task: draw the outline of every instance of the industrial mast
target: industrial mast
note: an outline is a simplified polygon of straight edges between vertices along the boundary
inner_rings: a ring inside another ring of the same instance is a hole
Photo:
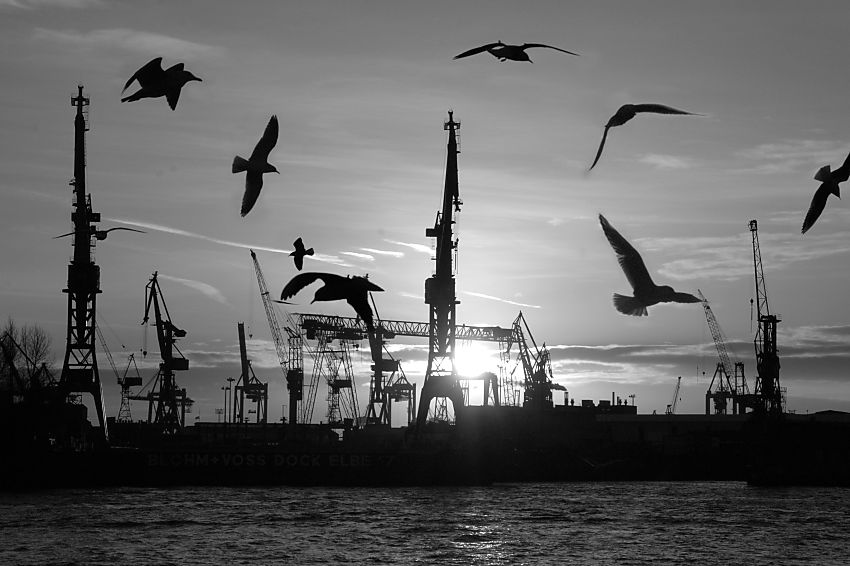
[[[452,401],[456,421],[460,419],[464,398],[454,363],[455,353],[455,321],[457,304],[453,263],[453,255],[457,249],[457,240],[453,235],[453,212],[459,212],[462,203],[459,197],[457,157],[459,150],[456,136],[461,124],[453,120],[453,111],[448,111],[449,118],[443,128],[449,132],[442,210],[437,215],[434,227],[426,229],[426,236],[436,238],[436,266],[434,275],[425,281],[425,303],[429,305],[429,357],[417,417],[417,427],[423,426],[427,420],[429,407],[432,400],[448,399]]]
[[[105,238],[107,233],[98,231],[95,223],[100,221],[100,214],[92,211],[91,198],[86,192],[86,165],[85,132],[89,130],[87,121],[90,99],[83,96],[83,86],[79,84],[77,95],[70,100],[75,109],[74,177],[70,182],[75,196],[71,218],[74,226],[73,237],[73,258],[69,264],[67,288],[62,291],[68,295],[66,346],[59,386],[62,394],[91,393],[104,439],[108,441],[108,431],[104,413],[104,403],[95,350],[96,298],[99,293],[100,273],[99,267],[93,260],[93,250],[96,240]]]
[[[783,410],[782,390],[780,386],[779,377],[780,364],[777,349],[777,325],[780,320],[778,316],[770,313],[758,238],[758,228],[756,220],[750,220],[749,225],[752,238],[756,299],[757,329],[754,341],[757,370],[753,409],[771,414],[781,414]]]

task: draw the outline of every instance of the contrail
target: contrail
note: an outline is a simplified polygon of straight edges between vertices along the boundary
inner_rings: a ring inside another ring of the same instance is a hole
[[[541,308],[541,306],[522,303],[500,298],[493,296],[476,292],[464,291],[463,293],[468,295],[475,296],[481,298],[502,302],[522,307],[535,308]]]
[[[151,230],[193,238],[199,239],[213,243],[243,249],[249,249],[289,255],[292,250],[240,243],[211,237],[168,226],[122,218],[110,218],[106,220],[134,226],[141,227]],[[316,254],[311,259],[322,262],[329,263],[345,267],[352,267],[352,265],[335,256]]]

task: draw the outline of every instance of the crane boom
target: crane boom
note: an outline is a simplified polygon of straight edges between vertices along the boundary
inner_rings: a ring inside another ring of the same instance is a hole
[[[261,298],[265,310],[280,366],[285,376],[288,363],[288,354],[286,350],[286,346],[277,317],[263,273],[256,255],[254,251],[250,250],[251,256],[253,261]]]

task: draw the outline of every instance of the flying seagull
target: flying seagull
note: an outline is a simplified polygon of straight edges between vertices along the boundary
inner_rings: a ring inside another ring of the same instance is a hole
[[[295,265],[299,272],[303,267],[303,259],[305,255],[314,255],[314,251],[313,248],[305,249],[301,236],[293,243],[295,250],[288,255],[293,256]]]
[[[247,171],[245,186],[241,208],[241,216],[245,217],[256,203],[263,185],[263,174],[271,172],[279,173],[275,166],[268,164],[268,156],[277,143],[279,128],[277,116],[272,115],[261,138],[257,143],[248,161],[237,155],[234,159],[232,165],[232,174]]]
[[[162,57],[156,57],[138,70],[134,74],[125,84],[122,93],[127,89],[134,80],[139,82],[140,90],[129,96],[122,98],[121,102],[132,102],[144,98],[156,98],[165,96],[171,109],[175,110],[183,86],[190,81],[203,81],[185,69],[183,63],[176,64],[166,70],[162,69]]]
[[[105,240],[109,232],[116,230],[122,230],[135,232],[142,233],[147,233],[141,230],[125,227],[115,227],[105,230],[97,230],[93,231],[94,234],[97,240]],[[76,233],[73,231],[71,232],[54,237],[53,239],[57,239],[63,237],[70,236]]]
[[[296,275],[286,284],[281,293],[280,300],[284,301],[298,293],[302,289],[318,279],[322,280],[325,285],[317,289],[312,302],[321,301],[346,300],[354,309],[357,314],[364,322],[370,332],[374,331],[373,314],[368,302],[368,292],[373,291],[383,291],[383,289],[369,281],[366,277],[350,276],[345,277],[329,273],[311,272],[304,272]]]
[[[648,316],[647,307],[663,302],[693,303],[700,302],[698,298],[688,293],[676,292],[671,286],[657,286],[652,280],[640,255],[606,219],[600,213],[599,218],[604,233],[615,252],[619,263],[633,289],[634,297],[626,296],[615,293],[613,297],[614,306],[620,313],[636,316]]]
[[[814,179],[820,181],[821,184],[814,195],[807,213],[804,220],[801,233],[805,234],[814,224],[821,214],[825,207],[829,195],[832,194],[840,199],[840,194],[839,183],[847,181],[850,176],[850,155],[849,153],[842,166],[833,172],[828,164],[817,171]]]
[[[647,104],[628,104],[621,106],[613,116],[608,121],[604,128],[604,133],[594,160],[589,170],[592,170],[597,163],[600,157],[607,138],[609,128],[623,125],[640,113],[676,114],[677,115],[699,115],[659,104],[649,103]]]
[[[525,50],[531,48],[542,47],[557,50],[569,54],[578,56],[579,54],[556,47],[539,43],[525,43],[521,45],[508,45],[498,40],[498,42],[483,45],[469,50],[455,56],[453,59],[458,59],[467,57],[484,52],[488,52],[503,62],[508,59],[516,61],[527,61],[533,63],[529,57]]]

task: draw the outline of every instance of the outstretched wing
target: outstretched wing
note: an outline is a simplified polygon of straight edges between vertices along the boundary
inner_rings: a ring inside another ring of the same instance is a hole
[[[352,306],[357,314],[364,322],[370,331],[373,329],[373,313],[368,301],[368,293],[361,293],[353,294],[346,299],[348,303]]]
[[[334,274],[318,272],[307,272],[295,275],[284,287],[281,293],[280,300],[285,300],[295,295],[302,289],[319,279],[323,280],[327,284],[331,284],[341,279],[346,278]]]
[[[650,103],[646,104],[637,104],[633,105],[634,111],[638,113],[642,112],[646,112],[664,114],[689,115],[696,115],[696,114],[660,104]]]
[[[830,188],[828,184],[822,183],[815,193],[812,200],[803,222],[801,233],[804,234],[812,227],[821,214],[825,207],[830,192]]]
[[[842,166],[834,171],[833,172],[833,179],[837,182],[843,182],[847,181],[850,176],[850,155],[849,153]]]
[[[492,48],[504,45],[500,40],[499,42],[486,44],[469,50],[455,56],[453,59],[458,59],[470,56],[481,53],[487,51]]]
[[[263,180],[262,173],[249,170],[246,174],[245,190],[243,194],[243,198],[240,213],[242,217],[246,216],[253,207],[257,200],[261,191],[263,184]]]
[[[637,294],[640,290],[654,287],[655,285],[650,276],[640,255],[621,235],[617,230],[613,228],[607,220],[600,213],[599,218],[605,235],[615,252],[619,263],[633,289]]]
[[[120,230],[136,232],[141,233],[147,233],[144,231],[127,227],[114,227],[106,230],[104,231],[108,233],[108,232]]]
[[[699,298],[689,293],[681,292],[674,292],[671,296],[671,302],[684,303],[693,303],[702,302]]]
[[[569,51],[556,47],[544,44],[538,43],[524,43],[521,47],[523,50],[528,48],[543,47],[551,49],[578,56],[579,54]]]
[[[605,126],[603,136],[593,163],[589,169],[589,171],[592,170],[597,163],[601,156],[607,137],[608,132],[609,130],[609,126]]]
[[[279,130],[277,115],[273,115],[270,119],[261,138],[256,145],[249,160],[253,161],[260,158],[263,162],[267,161],[268,156],[277,143]]]
[[[130,85],[134,80],[138,80],[140,86],[144,87],[154,81],[159,80],[164,72],[161,65],[162,57],[157,57],[146,64],[135,72],[125,84],[122,90],[122,94]]]

